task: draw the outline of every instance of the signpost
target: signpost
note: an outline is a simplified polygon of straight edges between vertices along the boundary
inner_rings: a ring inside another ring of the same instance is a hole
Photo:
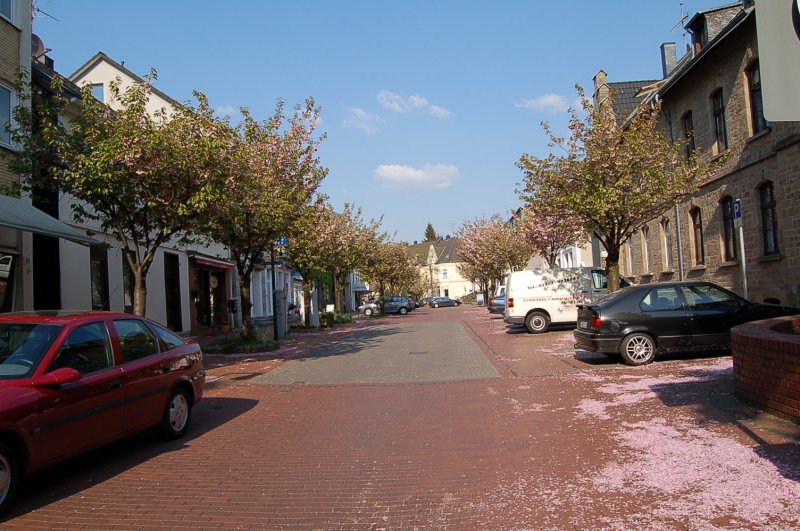
[[[279,339],[279,323],[276,285],[275,268],[275,246],[286,246],[288,243],[288,238],[284,236],[280,236],[270,248],[271,270],[271,276],[273,320],[273,340],[277,343]]]
[[[744,239],[743,232],[742,214],[741,199],[735,199],[733,203],[733,218],[734,228],[738,230],[740,253],[740,264],[742,277],[743,293],[744,298],[749,299],[748,292],[746,263]]]

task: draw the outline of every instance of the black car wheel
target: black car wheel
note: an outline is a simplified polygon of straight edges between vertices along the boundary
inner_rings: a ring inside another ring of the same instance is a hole
[[[656,346],[652,337],[643,333],[635,333],[626,337],[623,341],[620,348],[620,354],[625,362],[629,365],[635,366],[648,364],[654,360],[656,351]]]
[[[439,303],[434,303],[433,307],[435,308],[439,308],[440,304],[439,306]]]
[[[399,309],[399,313],[402,315],[406,315],[408,313],[408,309],[406,307],[402,307]]]
[[[4,442],[0,442],[0,513],[4,512],[11,502],[15,492],[19,474],[19,467],[17,455],[11,447]]]
[[[191,400],[188,391],[182,387],[177,387],[172,393],[167,403],[162,421],[159,427],[159,432],[163,438],[170,440],[179,438],[185,434],[189,427],[191,416]]]
[[[537,334],[546,332],[549,328],[550,320],[546,313],[535,311],[528,314],[525,320],[525,325],[529,333]]]
[[[373,313],[373,309],[371,308],[367,308],[364,310],[364,314],[367,316],[371,316]]]

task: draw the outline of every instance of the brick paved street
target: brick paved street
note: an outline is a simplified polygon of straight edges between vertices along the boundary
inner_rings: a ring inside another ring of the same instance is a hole
[[[536,336],[511,328],[482,308],[468,307],[417,310],[406,316],[361,320],[354,326],[295,336],[284,342],[277,359],[254,356],[207,357],[211,382],[202,401],[194,410],[193,426],[186,439],[164,444],[149,432],[32,477],[24,484],[17,505],[0,528],[128,529],[132,528],[401,529],[754,528],[784,529],[800,527],[800,428],[744,407],[732,395],[731,356],[671,359],[632,369],[606,357],[573,351],[570,329]]]

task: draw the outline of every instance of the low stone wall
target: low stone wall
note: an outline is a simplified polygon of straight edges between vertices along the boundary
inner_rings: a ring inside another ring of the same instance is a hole
[[[748,323],[734,327],[731,332],[733,364],[736,395],[744,402],[800,424],[800,316],[791,316]]]

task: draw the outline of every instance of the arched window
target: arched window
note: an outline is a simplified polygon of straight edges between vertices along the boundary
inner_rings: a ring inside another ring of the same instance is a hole
[[[736,260],[737,256],[736,249],[734,223],[733,200],[730,196],[725,196],[720,202],[720,206],[722,210],[724,246],[724,261],[731,261]]]
[[[691,109],[683,115],[681,122],[682,121],[683,132],[686,142],[684,149],[685,158],[688,162],[696,148],[695,137],[695,132],[693,122],[693,115]]]
[[[690,212],[693,227],[694,259],[695,265],[704,265],[705,261],[704,252],[703,231],[702,222],[702,216],[700,208],[694,207]]]
[[[752,127],[752,134],[754,135],[768,128],[769,124],[764,116],[759,62],[755,61],[747,71],[747,75],[749,91],[749,100],[751,113]]]
[[[777,222],[776,207],[773,183],[769,181],[759,187],[760,210],[761,214],[762,234],[765,255],[778,255],[779,251],[777,235]]]
[[[650,263],[650,249],[649,228],[646,226],[644,226],[641,231],[642,243],[642,266],[643,272],[651,272]]]
[[[716,152],[720,153],[728,148],[728,139],[725,112],[725,102],[722,89],[721,88],[712,93],[712,104],[715,127]]]
[[[669,219],[663,219],[661,224],[663,239],[663,262],[665,270],[673,270],[672,253],[673,242],[670,223]]]

